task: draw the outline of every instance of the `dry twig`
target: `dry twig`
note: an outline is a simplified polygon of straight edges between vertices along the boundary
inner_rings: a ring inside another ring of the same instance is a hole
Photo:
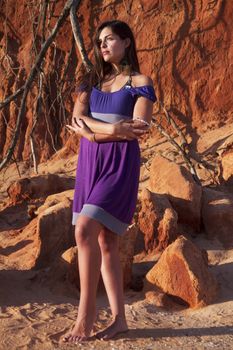
[[[200,180],[197,174],[194,166],[181,146],[176,142],[174,138],[172,138],[158,122],[153,118],[153,123],[162,135],[166,137],[169,142],[177,149],[180,155],[181,155],[188,167],[196,182],[197,181],[199,185],[200,184]]]

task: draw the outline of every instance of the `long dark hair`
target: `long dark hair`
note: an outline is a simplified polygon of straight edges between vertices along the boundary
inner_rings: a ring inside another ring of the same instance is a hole
[[[117,35],[122,39],[130,38],[130,42],[129,46],[125,49],[125,55],[122,60],[120,66],[120,71],[126,74],[130,74],[133,72],[140,72],[139,64],[136,49],[135,40],[132,31],[129,26],[125,22],[118,20],[104,21],[97,29],[96,34],[94,40],[94,64],[90,72],[81,74],[78,85],[84,86],[85,90],[90,91],[93,86],[100,84],[104,77],[112,72],[112,67],[111,63],[104,61],[100,50],[99,41],[99,37],[102,30],[107,27],[111,28],[112,32]]]

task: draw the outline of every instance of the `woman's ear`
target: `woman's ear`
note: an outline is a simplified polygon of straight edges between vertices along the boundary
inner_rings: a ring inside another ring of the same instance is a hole
[[[130,38],[126,38],[125,41],[125,48],[129,47],[131,42]]]

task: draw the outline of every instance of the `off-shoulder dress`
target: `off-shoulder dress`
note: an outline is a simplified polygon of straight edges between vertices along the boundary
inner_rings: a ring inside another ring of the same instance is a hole
[[[91,142],[82,136],[80,143],[73,204],[73,211],[72,224],[75,225],[79,215],[83,215],[94,219],[113,232],[120,235],[123,234],[132,220],[136,207],[140,169],[140,151],[137,138],[131,141],[126,140],[105,142]],[[89,101],[89,113],[92,118],[108,123],[114,123],[122,119],[132,119],[134,106],[137,99],[141,96],[145,97],[154,102],[156,101],[156,95],[153,87],[149,85],[133,87],[129,80],[121,89],[115,92],[106,92],[102,91],[96,87],[92,88]]]

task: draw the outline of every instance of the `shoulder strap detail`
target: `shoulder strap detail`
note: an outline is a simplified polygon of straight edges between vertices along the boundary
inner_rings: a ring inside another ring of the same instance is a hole
[[[130,73],[129,78],[127,82],[127,86],[128,85],[132,86],[132,77]]]
[[[131,88],[132,86],[132,79],[131,75],[130,75],[127,81],[124,86],[124,88]]]

